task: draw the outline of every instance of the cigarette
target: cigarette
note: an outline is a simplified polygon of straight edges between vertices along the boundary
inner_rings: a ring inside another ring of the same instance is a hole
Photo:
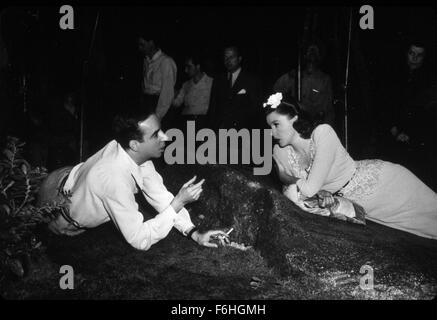
[[[229,235],[234,229],[235,228],[232,228],[225,234]]]

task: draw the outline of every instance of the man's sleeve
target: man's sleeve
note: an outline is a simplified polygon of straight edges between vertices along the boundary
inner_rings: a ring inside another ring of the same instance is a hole
[[[141,167],[141,172],[146,200],[160,213],[164,211],[169,207],[174,211],[170,204],[174,198],[173,194],[169,192],[163,183],[163,180],[161,176],[155,169],[153,163],[150,161]],[[184,207],[177,213],[176,217],[174,227],[182,233],[186,235],[186,232],[194,226],[188,212]]]
[[[122,234],[128,243],[137,249],[143,250],[147,250],[154,244],[167,236],[174,225],[177,217],[176,213],[170,205],[153,218],[143,222],[143,216],[138,210],[138,204],[136,203],[134,195],[128,183],[121,178],[111,176],[111,178],[107,177],[101,177],[100,182],[99,191],[102,202],[111,219]]]
[[[183,104],[185,95],[186,87],[187,83],[185,82],[182,86],[172,104],[177,107],[179,107]]]
[[[209,127],[215,128],[218,112],[217,107],[218,103],[217,98],[218,100],[218,88],[217,81],[215,78],[212,83],[210,97],[208,110],[207,115],[207,119]]]
[[[161,70],[162,85],[160,94],[157,105],[156,112],[157,116],[161,119],[165,116],[173,100],[174,96],[174,86],[176,81],[176,77],[177,69],[175,64],[173,60],[169,58],[167,58],[162,61],[161,66]]]

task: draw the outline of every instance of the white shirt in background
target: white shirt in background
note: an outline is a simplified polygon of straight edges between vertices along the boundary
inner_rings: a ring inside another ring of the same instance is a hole
[[[191,79],[185,82],[182,87],[174,101],[173,104],[178,107],[184,104],[184,108],[182,112],[183,115],[206,115],[209,107],[210,97],[213,78],[209,77],[208,75],[204,74],[200,80],[196,83]]]
[[[177,67],[173,59],[160,50],[158,50],[150,60],[147,56],[144,60],[143,69],[143,93],[150,95],[159,95],[159,99],[156,108],[156,113],[161,120],[169,109],[174,97],[174,88],[176,81],[177,71]]]

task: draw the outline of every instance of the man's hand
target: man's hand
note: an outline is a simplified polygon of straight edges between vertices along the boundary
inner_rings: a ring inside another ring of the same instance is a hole
[[[334,198],[330,192],[324,190],[320,190],[317,194],[319,202],[319,206],[322,208],[328,208],[332,207],[335,203],[335,199]]]
[[[192,239],[195,241],[200,245],[208,247],[217,248],[219,245],[210,241],[215,239],[213,238],[218,238],[221,244],[221,245],[225,245],[226,243],[230,243],[229,239],[229,235],[224,232],[220,230],[211,230],[204,233],[199,233],[201,232],[195,231],[192,235]]]
[[[203,190],[202,185],[206,179],[203,179],[195,185],[194,182],[197,176],[195,176],[183,185],[173,200],[171,204],[176,212],[178,212],[187,204],[198,200]]]

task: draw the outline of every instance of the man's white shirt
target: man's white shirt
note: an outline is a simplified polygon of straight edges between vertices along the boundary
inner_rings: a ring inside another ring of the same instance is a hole
[[[197,84],[191,79],[185,82],[182,87],[173,103],[176,106],[185,105],[181,115],[206,115],[208,110],[210,100],[211,90],[213,79],[206,74],[204,74]]]
[[[70,216],[82,226],[91,228],[112,220],[128,242],[137,249],[146,250],[152,245],[167,236],[173,226],[184,234],[194,226],[187,211],[184,207],[177,214],[170,204],[174,197],[166,188],[163,183],[163,179],[155,169],[152,161],[150,160],[139,166],[133,160],[117,142],[113,140],[86,161],[75,166],[72,170],[64,186],[64,191],[72,193],[70,209]],[[143,192],[146,199],[159,213],[153,218],[145,221],[134,196],[138,192]],[[137,191],[137,185],[142,189]]]
[[[169,109],[174,97],[174,86],[176,82],[177,71],[177,67],[173,59],[160,50],[158,50],[151,59],[145,56],[143,67],[143,93],[150,95],[159,95],[158,102],[156,108],[156,114],[162,119]]]
[[[241,71],[241,67],[240,66],[237,70],[232,73],[231,72],[232,78],[232,87],[235,83],[235,82],[239,75]]]

